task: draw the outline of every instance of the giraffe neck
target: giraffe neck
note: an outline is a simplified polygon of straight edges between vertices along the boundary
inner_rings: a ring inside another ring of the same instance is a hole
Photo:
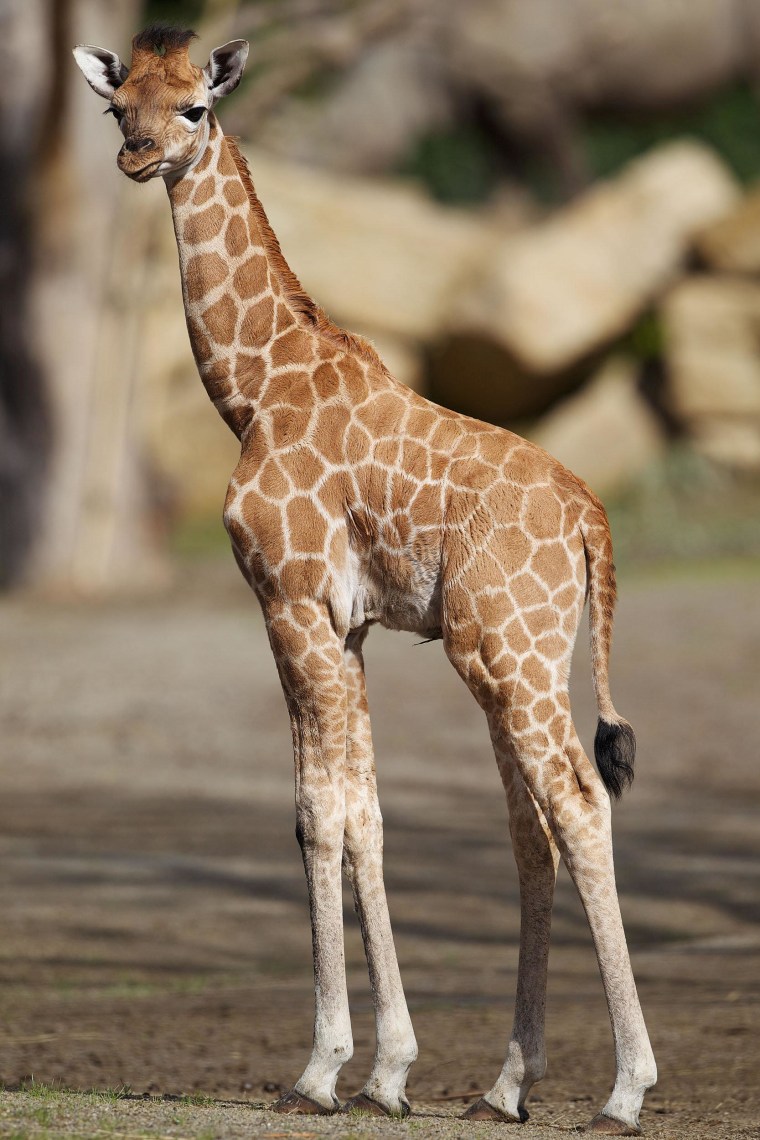
[[[273,378],[272,351],[273,341],[291,330],[289,357],[297,364],[299,346],[308,357],[311,335],[302,315],[312,305],[287,265],[253,187],[244,162],[234,143],[226,139],[213,114],[209,116],[209,142],[199,162],[174,182],[167,181],[179,256],[186,319],[194,357],[207,393],[230,428],[240,438],[252,420],[264,387]]]

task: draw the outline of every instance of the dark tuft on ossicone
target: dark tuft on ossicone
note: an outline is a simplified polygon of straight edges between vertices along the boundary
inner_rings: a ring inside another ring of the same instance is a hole
[[[190,42],[197,37],[196,33],[189,29],[185,29],[169,24],[153,23],[133,37],[132,46],[133,52],[163,55],[186,49]]]

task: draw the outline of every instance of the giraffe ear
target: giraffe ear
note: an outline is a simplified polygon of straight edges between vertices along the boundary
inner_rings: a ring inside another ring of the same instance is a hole
[[[78,65],[92,89],[103,98],[110,100],[114,92],[127,78],[128,70],[116,54],[105,49],[93,46],[79,45],[72,50]]]
[[[242,40],[234,40],[212,51],[208,63],[204,69],[204,73],[208,82],[212,98],[212,105],[237,87],[240,82],[247,59],[249,50],[249,42]]]

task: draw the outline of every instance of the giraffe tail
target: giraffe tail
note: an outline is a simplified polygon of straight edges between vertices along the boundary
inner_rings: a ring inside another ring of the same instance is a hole
[[[593,513],[581,525],[588,571],[589,618],[592,672],[599,716],[594,743],[595,760],[602,780],[612,798],[619,798],[633,780],[636,740],[632,726],[617,713],[612,702],[609,683],[609,660],[616,595],[615,567],[612,558],[612,544],[608,520],[602,504],[595,500]]]

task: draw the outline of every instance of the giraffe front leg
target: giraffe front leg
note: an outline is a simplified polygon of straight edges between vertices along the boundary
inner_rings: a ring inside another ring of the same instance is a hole
[[[340,1106],[334,1090],[340,1068],[352,1056],[353,1048],[346,984],[343,933],[341,866],[345,817],[346,691],[342,647],[326,613],[313,602],[296,606],[271,609],[266,614],[269,634],[290,714],[294,747],[296,792],[297,835],[302,851],[310,901],[315,987],[315,1013],[312,1055],[295,1088],[274,1104],[281,1113],[322,1113],[336,1111]]]
[[[531,1087],[544,1077],[546,1065],[544,1040],[547,976],[552,906],[559,854],[546,820],[511,757],[500,755],[497,749],[500,772],[508,800],[510,830],[520,886],[521,913],[520,944],[514,1023],[503,1068],[495,1085],[463,1114],[465,1120],[497,1120],[520,1123],[528,1119],[525,1102]]]
[[[394,944],[383,879],[383,830],[377,794],[374,759],[361,648],[367,631],[363,630],[347,638],[345,660],[348,699],[348,744],[344,865],[353,889],[356,910],[359,918],[369,970],[376,1020],[376,1051],[372,1071],[361,1093],[346,1104],[345,1110],[357,1109],[379,1115],[408,1115],[410,1109],[405,1092],[408,1072],[417,1055],[417,1046],[403,990]]]

